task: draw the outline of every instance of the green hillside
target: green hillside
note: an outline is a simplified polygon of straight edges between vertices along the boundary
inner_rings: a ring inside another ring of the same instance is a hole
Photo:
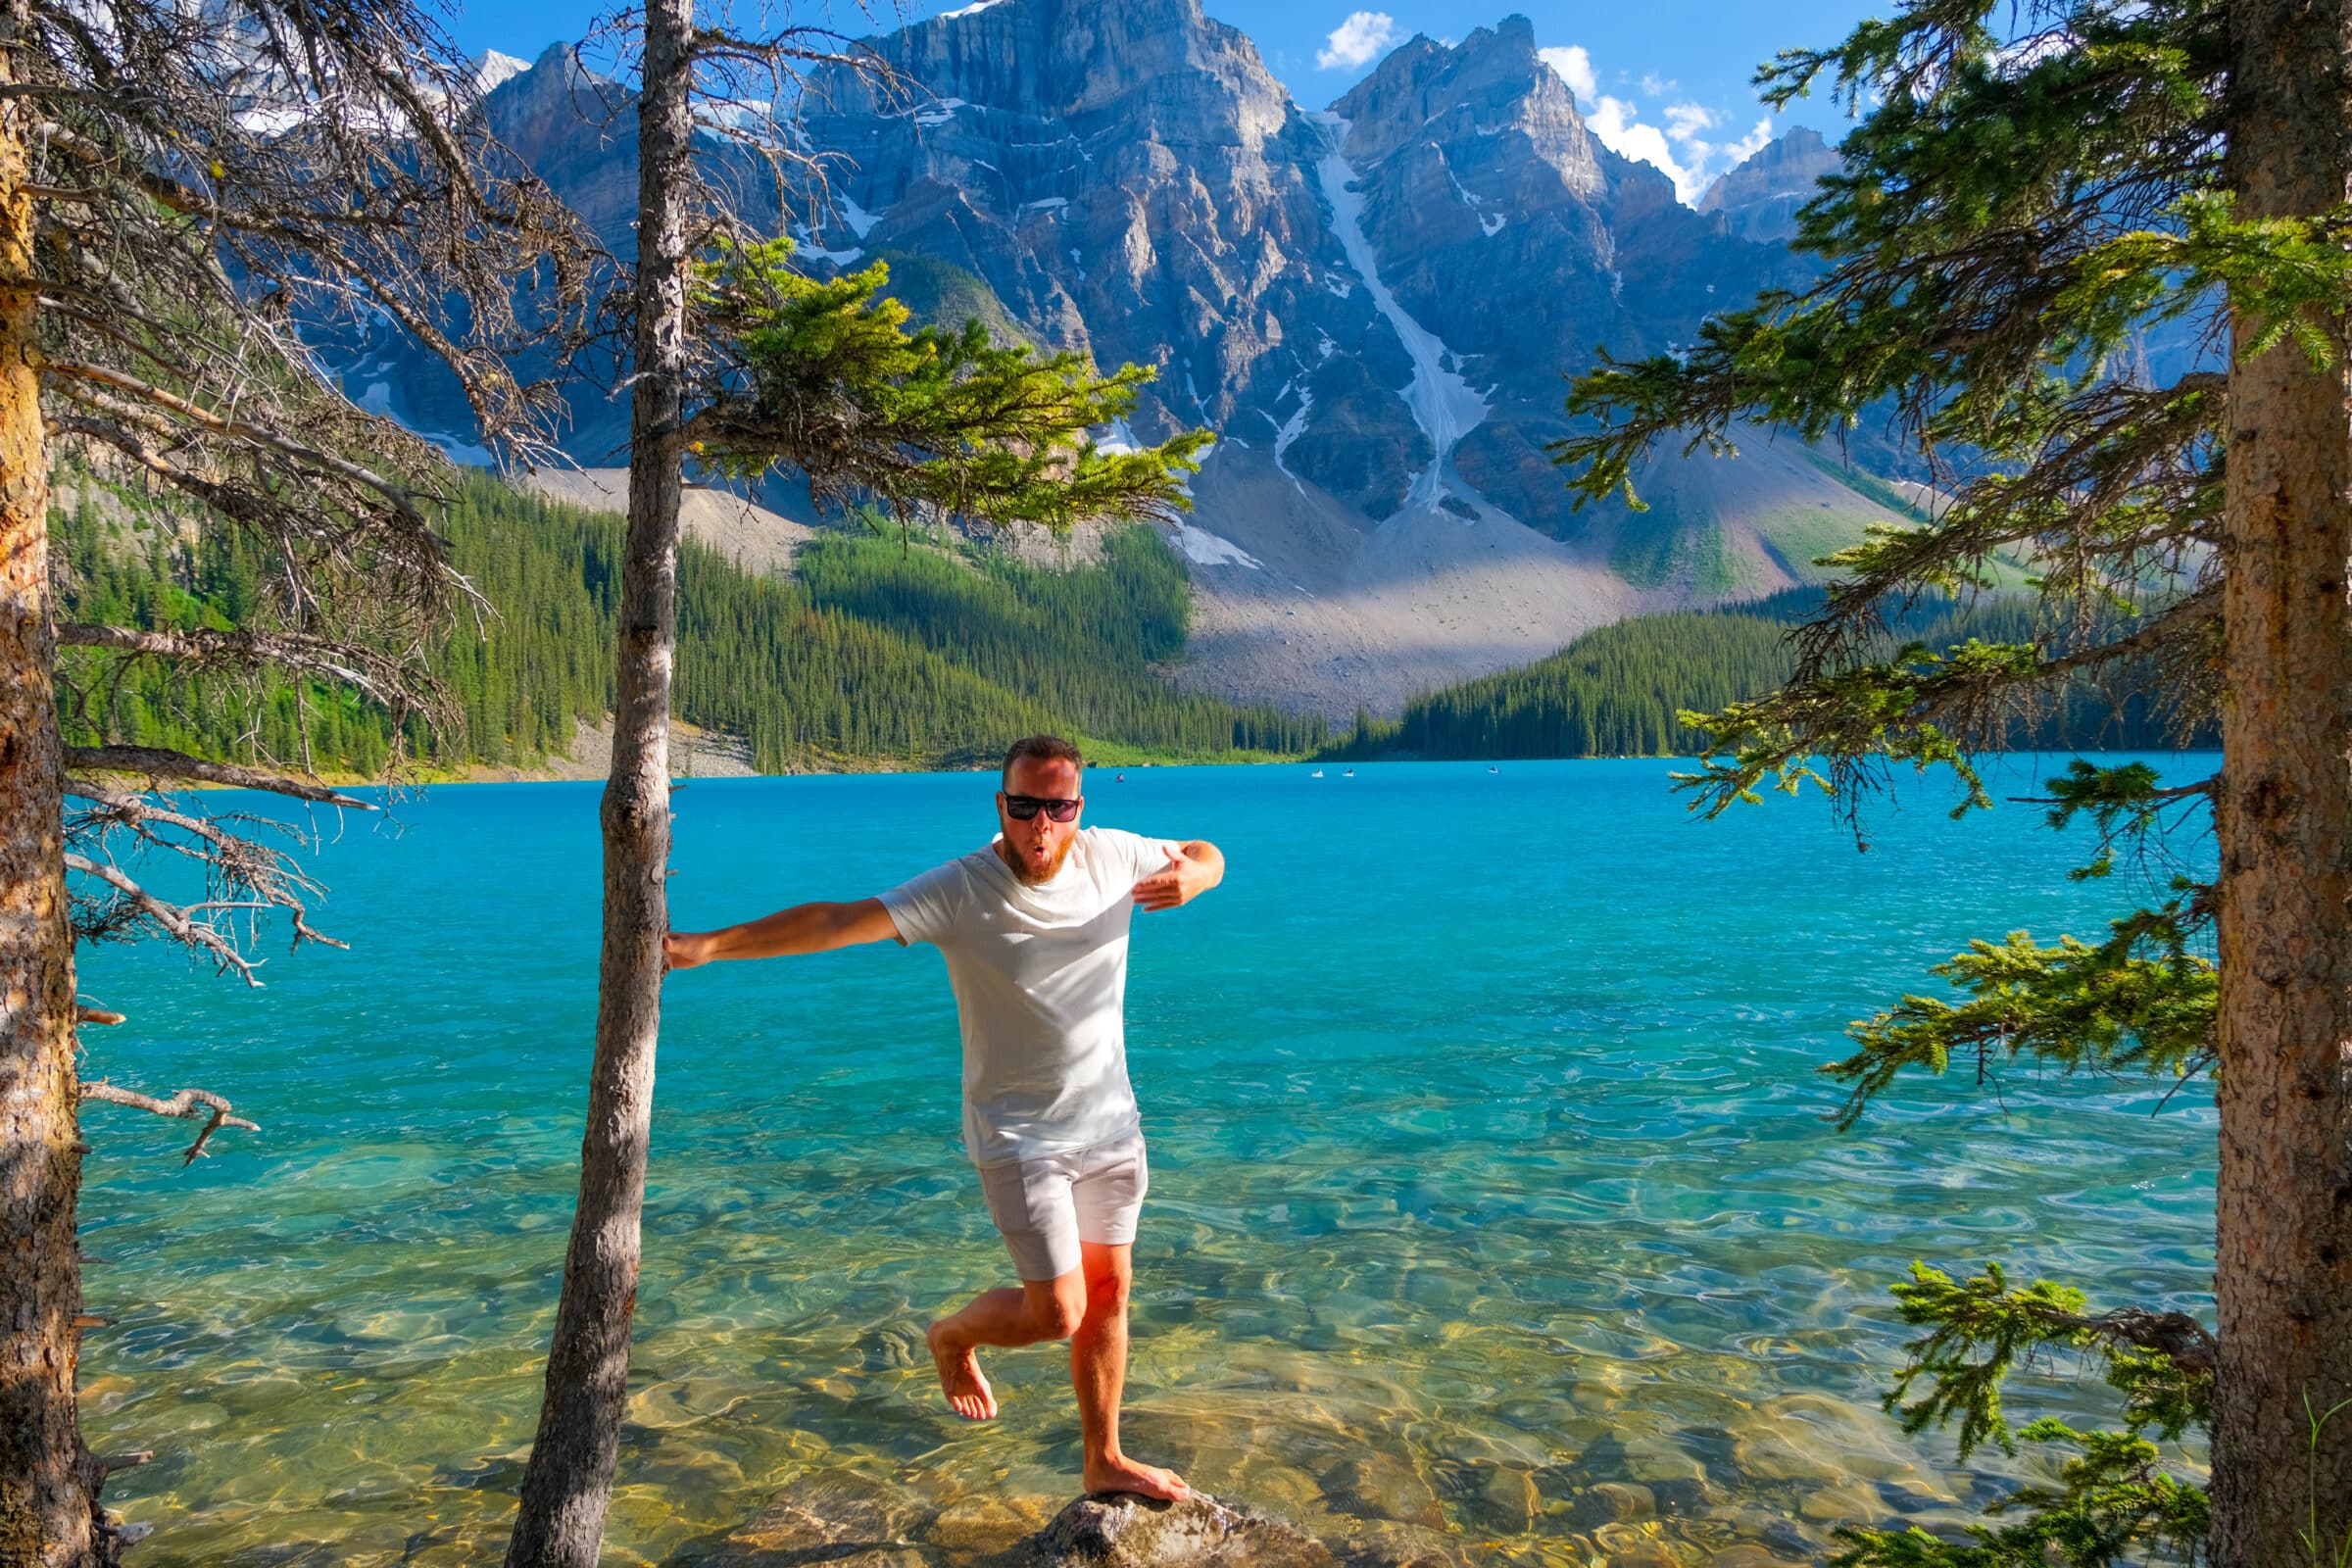
[[[1682,710],[1705,712],[1763,694],[1788,679],[1795,663],[1788,633],[1821,604],[1820,589],[1796,589],[1738,610],[1643,616],[1594,630],[1543,661],[1413,698],[1396,722],[1359,713],[1355,731],[1325,750],[1328,760],[1468,760],[1692,755],[1704,738],[1679,721]],[[2016,750],[2075,749],[2158,750],[2181,744],[2168,720],[2135,697],[2119,706],[2088,688],[2072,691],[2055,711],[2012,726],[2004,744]],[[1893,636],[1940,649],[1974,637],[1989,642],[2023,642],[2033,636],[2035,604],[2020,598],[1990,598],[1965,608],[1948,604],[1923,608],[1898,620]],[[2205,732],[2187,737],[2192,745],[2218,744]]]
[[[682,549],[676,712],[690,723],[748,737],[759,769],[980,763],[1016,735],[1050,728],[1076,735],[1104,760],[1225,760],[1311,751],[1329,740],[1324,722],[1176,693],[1151,667],[1182,652],[1189,609],[1183,565],[1153,533],[1141,526],[1109,536],[1103,564],[1055,572],[982,554],[848,534],[822,538],[804,553],[802,580],[755,577],[690,539]],[[464,715],[459,732],[434,739],[412,719],[402,740],[445,767],[476,761],[525,766],[569,744],[576,716],[595,722],[609,710],[622,519],[525,496],[478,474],[465,481],[445,521],[453,561],[499,612],[478,630],[468,617],[436,643],[431,662]],[[98,656],[68,649],[61,671],[60,702],[70,741],[161,745],[216,757],[300,758],[305,737],[321,770],[376,772],[395,740],[392,716],[344,694],[289,683],[187,679],[164,665],[135,661],[104,680]],[[64,616],[144,627],[228,626],[258,600],[270,564],[236,530],[173,528],[83,481],[53,519]]]

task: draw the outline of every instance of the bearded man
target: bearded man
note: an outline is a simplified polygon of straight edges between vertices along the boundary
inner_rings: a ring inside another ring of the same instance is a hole
[[[1207,842],[1173,843],[1081,824],[1083,760],[1076,746],[1053,736],[1031,736],[1007,750],[996,801],[1000,833],[990,844],[874,898],[845,904],[809,903],[717,932],[669,934],[664,951],[673,971],[719,959],[800,955],[887,940],[937,944],[945,956],[962,1033],[964,1144],[1022,1283],[986,1292],[929,1327],[929,1343],[949,1405],[967,1420],[993,1419],[999,1407],[976,1355],[980,1347],[1015,1347],[1067,1338],[1083,1438],[1084,1489],[1181,1500],[1190,1490],[1175,1472],[1126,1457],[1117,1429],[1127,1359],[1132,1249],[1149,1174],[1140,1117],[1126,1069],[1122,1017],[1131,911],[1175,908],[1220,883],[1224,858]]]

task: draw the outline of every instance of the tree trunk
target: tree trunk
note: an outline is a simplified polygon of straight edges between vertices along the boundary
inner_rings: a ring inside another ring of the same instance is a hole
[[[2352,434],[2343,316],[2313,317],[2339,348],[2337,363],[2320,370],[2292,344],[2250,356],[2258,321],[2233,320],[2226,512],[2226,683],[2224,790],[2218,808],[2221,978],[2216,1294],[2220,1348],[2215,1412],[2213,1562],[2220,1568],[2270,1568],[2338,1560],[2326,1544],[2314,1555],[2297,1537],[2316,1521],[2322,1542],[2340,1543],[2352,1525],[2352,1407],[2324,1429],[2315,1456],[2307,1416],[2352,1397]],[[2317,216],[2337,209],[2352,191],[2352,2],[2243,0],[2232,7],[2227,176],[2241,219]]]
[[[653,0],[645,7],[629,511],[619,621],[613,759],[602,808],[606,892],[598,1017],[579,1197],[548,1368],[542,1412],[507,1561],[511,1567],[596,1568],[613,1477],[640,1264],[640,1226],[652,1107],[666,912],[664,878],[670,841],[667,745],[676,614],[691,138],[691,0]]]
[[[54,704],[54,644],[48,601],[48,463],[38,390],[37,303],[26,100],[0,94],[0,1565],[81,1565],[112,1560],[112,1537],[96,1526],[101,1475],[80,1438],[75,1399],[81,1296],[75,1222],[79,1172],[74,1012],[74,983],[62,843],[63,750]],[[29,15],[25,0],[0,0],[0,87],[18,80]]]

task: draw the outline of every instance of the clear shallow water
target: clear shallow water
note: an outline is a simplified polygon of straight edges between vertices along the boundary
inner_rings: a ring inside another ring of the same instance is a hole
[[[1868,856],[1816,804],[1772,803],[1706,824],[1686,817],[1658,762],[1331,767],[1135,770],[1090,777],[1090,821],[1219,842],[1231,860],[1225,887],[1187,910],[1138,917],[1128,1004],[1131,1062],[1152,1143],[1154,1185],[1139,1246],[1129,1447],[1329,1537],[1395,1557],[1443,1536],[1481,1558],[1556,1564],[1812,1561],[1837,1521],[1947,1516],[2008,1483],[1998,1469],[1954,1470],[1947,1439],[1906,1440],[1876,1404],[1904,1337],[1884,1293],[1915,1256],[1957,1269],[1995,1255],[2116,1299],[2204,1307],[2211,1264],[2211,1102],[2193,1091],[2153,1118],[2154,1091],[2010,1077],[2003,1108],[1963,1081],[1912,1086],[1844,1135],[1826,1122],[1839,1095],[1813,1067],[1843,1050],[1842,1030],[1977,935],[2097,931],[2138,889],[2063,880],[2086,848],[2017,805],[1954,825],[1940,786],[1876,808]],[[157,1450],[108,1491],[160,1563],[493,1561],[531,1432],[576,1177],[597,946],[596,787],[525,785],[438,789],[383,832],[355,817],[318,863],[335,892],[318,924],[356,949],[274,958],[253,993],[143,949],[85,953],[83,992],[131,1018],[92,1037],[88,1072],[154,1089],[212,1087],[264,1124],[182,1174],[188,1125],[93,1104],[84,1214],[90,1310],[83,1417],[93,1447]],[[1009,1272],[958,1150],[955,1019],[936,952],[882,948],[686,973],[667,993],[632,1397],[607,1554],[623,1563],[703,1550],[785,1489],[854,1486],[886,1498],[915,1539],[969,1552],[1003,1544],[1076,1491],[1076,1427],[1058,1350],[1002,1352],[991,1364],[1004,1417],[965,1428],[943,1408],[920,1341],[926,1320]],[[966,774],[697,782],[678,799],[676,919],[702,928],[809,898],[859,898],[987,839],[990,780]],[[2057,1408],[2098,1411],[2101,1390],[2049,1380]]]

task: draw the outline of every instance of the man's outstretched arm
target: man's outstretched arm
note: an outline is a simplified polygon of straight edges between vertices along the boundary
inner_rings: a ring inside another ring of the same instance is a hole
[[[757,958],[816,953],[855,945],[897,940],[900,933],[879,898],[848,903],[808,903],[793,906],[754,921],[704,933],[669,933],[663,942],[667,968],[681,970],[720,959]]]
[[[1137,882],[1132,894],[1139,907],[1150,911],[1176,907],[1218,885],[1225,871],[1224,858],[1214,845],[1201,840],[1166,845],[1170,862],[1167,867]]]

